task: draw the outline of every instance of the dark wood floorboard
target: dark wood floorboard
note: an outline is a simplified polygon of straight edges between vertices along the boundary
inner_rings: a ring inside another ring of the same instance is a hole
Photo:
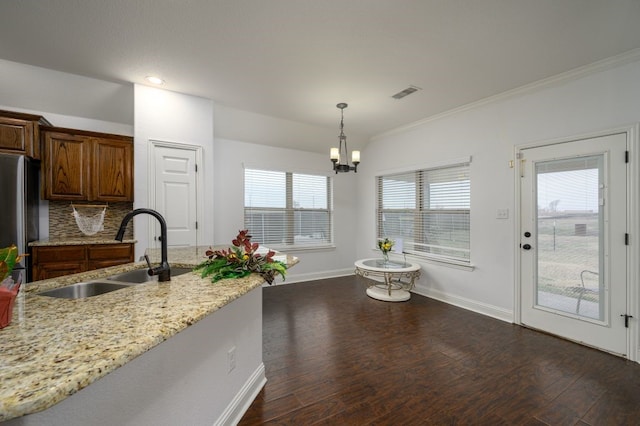
[[[378,301],[365,296],[366,280],[356,277],[345,277],[297,284],[263,288],[263,358],[266,370],[267,383],[242,419],[241,425],[627,425],[640,425],[640,365],[614,356],[414,294],[408,302],[392,303]]]

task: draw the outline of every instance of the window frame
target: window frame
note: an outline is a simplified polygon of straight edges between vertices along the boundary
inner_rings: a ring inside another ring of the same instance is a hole
[[[244,184],[243,191],[244,198],[243,205],[244,216],[243,221],[245,228],[251,230],[248,225],[248,214],[251,210],[262,211],[280,212],[284,213],[285,223],[283,228],[284,238],[288,241],[285,243],[264,243],[254,236],[254,241],[275,250],[299,251],[314,250],[319,250],[331,248],[335,248],[334,241],[334,220],[333,197],[333,181],[332,176],[326,173],[321,173],[310,171],[295,170],[285,171],[281,169],[267,167],[251,166],[245,165],[243,173],[243,180]],[[273,172],[285,174],[285,207],[248,207],[246,204],[246,194],[247,186],[246,175],[247,171],[268,172]],[[294,175],[302,175],[326,178],[326,183],[325,187],[327,203],[327,208],[316,208],[294,207]],[[308,244],[295,243],[295,230],[296,213],[307,212],[327,213],[328,234],[324,243]]]
[[[416,249],[415,244],[421,244],[419,237],[407,241],[408,245],[403,242],[403,254],[413,256],[419,259],[465,268],[473,269],[471,262],[471,157],[465,157],[454,160],[424,166],[385,171],[375,176],[375,235],[376,241],[386,237],[394,239],[394,235],[386,235],[384,231],[383,216],[390,213],[399,213],[413,216],[412,230],[414,235],[419,230],[426,231],[425,220],[427,213],[457,215],[462,214],[467,216],[468,228],[467,234],[468,244],[466,250],[446,245],[444,249],[455,250],[469,253],[467,258],[443,254],[430,253]],[[468,208],[452,208],[440,209],[423,207],[426,195],[425,184],[425,176],[438,170],[453,170],[464,166],[468,179]],[[409,176],[414,174],[414,198],[408,199],[408,204],[413,204],[413,208],[387,209],[383,208],[384,201],[382,191],[383,179],[403,175]]]

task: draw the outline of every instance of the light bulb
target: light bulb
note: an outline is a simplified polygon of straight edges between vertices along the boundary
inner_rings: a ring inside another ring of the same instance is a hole
[[[330,159],[333,160],[339,160],[339,149],[337,148],[331,148],[330,153]]]

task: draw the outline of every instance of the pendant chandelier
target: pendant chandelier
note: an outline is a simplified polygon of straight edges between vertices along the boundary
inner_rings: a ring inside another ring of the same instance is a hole
[[[347,141],[343,130],[344,126],[343,120],[344,116],[344,110],[349,105],[345,103],[340,103],[335,106],[341,110],[340,132],[339,139],[339,148],[332,147],[330,151],[330,158],[333,164],[333,169],[336,173],[353,171],[357,173],[357,167],[360,162],[360,151],[354,150],[352,153],[351,161],[353,166],[348,165],[348,154]],[[341,163],[341,158],[345,162]]]

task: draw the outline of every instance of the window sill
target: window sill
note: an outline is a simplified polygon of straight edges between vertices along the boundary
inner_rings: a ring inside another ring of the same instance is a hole
[[[285,253],[302,252],[313,252],[330,251],[336,249],[336,245],[324,245],[320,246],[269,246],[270,249],[281,252]]]
[[[458,262],[451,260],[438,259],[410,254],[405,253],[404,256],[391,252],[390,255],[390,259],[402,259],[404,260],[409,259],[414,262],[421,263],[426,263],[441,266],[462,270],[471,272],[475,270],[475,265],[468,263],[462,262]],[[379,253],[376,249],[375,251]]]

